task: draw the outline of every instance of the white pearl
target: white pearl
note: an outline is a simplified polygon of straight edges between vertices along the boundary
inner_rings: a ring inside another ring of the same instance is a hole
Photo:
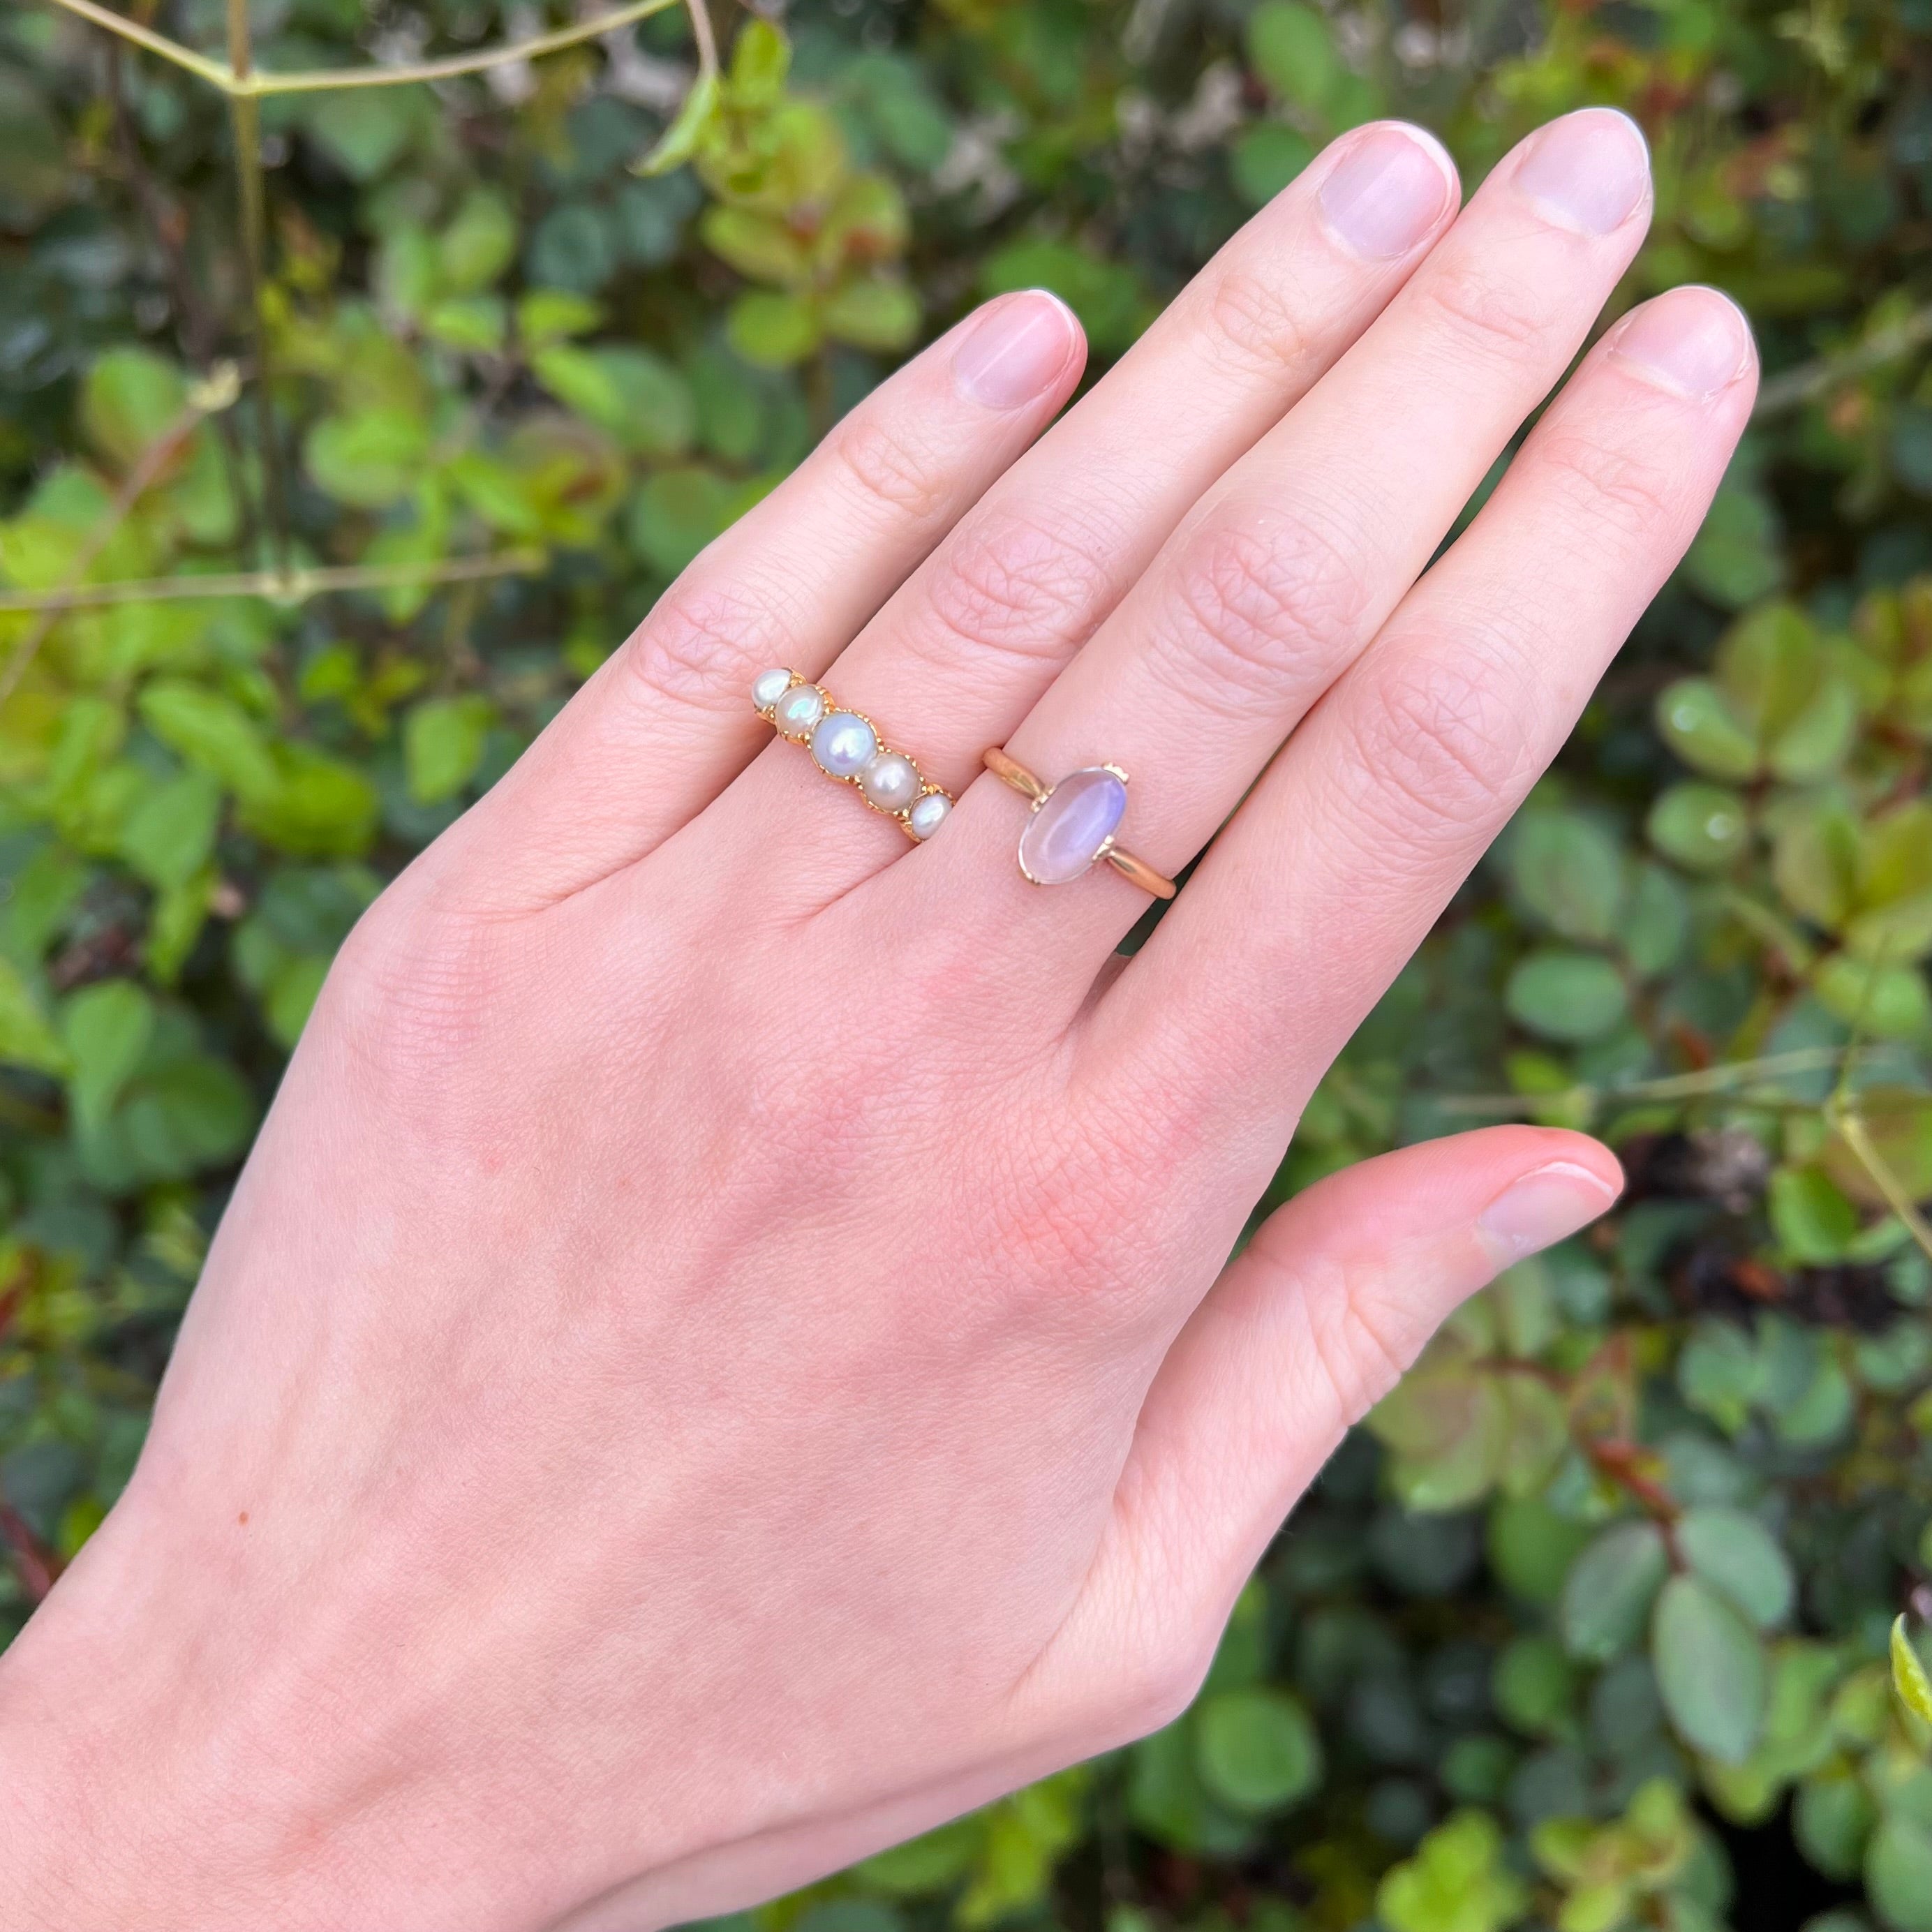
[[[808,736],[826,710],[824,695],[814,685],[801,685],[791,688],[779,699],[774,709],[773,722],[778,730],[788,739],[801,740]]]
[[[915,838],[922,841],[930,837],[943,824],[950,814],[952,802],[942,793],[931,793],[921,796],[912,805],[908,814],[908,824]]]
[[[751,688],[754,707],[761,711],[773,707],[791,684],[791,673],[785,668],[775,668],[764,670],[754,680]]]
[[[885,811],[896,812],[905,808],[918,796],[921,782],[917,770],[910,760],[896,752],[881,752],[872,758],[860,775],[860,788],[868,802]]]
[[[821,768],[831,776],[843,778],[857,776],[877,751],[877,740],[872,728],[864,719],[850,712],[835,712],[824,718],[814,730],[811,742],[812,754]]]

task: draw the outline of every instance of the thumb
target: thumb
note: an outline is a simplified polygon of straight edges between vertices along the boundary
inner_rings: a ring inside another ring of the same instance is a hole
[[[1623,1186],[1620,1166],[1606,1148],[1578,1133],[1508,1126],[1473,1132],[1384,1154],[1323,1179],[1274,1214],[1182,1328],[1148,1394],[1120,1487],[1112,1543],[1142,1590],[1160,1578],[1184,1624],[1208,1617],[1219,1624],[1288,1510],[1353,1423],[1392,1388],[1448,1314],[1514,1262],[1573,1233],[1608,1209]]]

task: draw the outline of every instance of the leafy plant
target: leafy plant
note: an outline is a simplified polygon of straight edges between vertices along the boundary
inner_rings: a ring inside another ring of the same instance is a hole
[[[1785,0],[1492,10],[1267,0],[836,0],[729,22],[659,0],[567,19],[427,0],[403,24],[424,52],[403,65],[340,0],[130,9],[133,45],[46,3],[0,20],[0,1636],[16,1628],[126,1480],[160,1364],[236,1168],[334,951],[382,881],[494,781],[656,596],[902,354],[985,293],[1043,282],[1076,309],[1104,365],[1241,219],[1349,125],[1406,112],[1440,131],[1472,182],[1541,118],[1589,100],[1629,108],[1652,139],[1657,221],[1615,305],[1690,278],[1723,286],[1750,310],[1768,371],[1751,434],[1695,544],[1558,764],[1321,1086],[1268,1202],[1378,1149],[1491,1118],[1586,1125],[1618,1147],[1633,1185],[1607,1224],[1510,1274],[1462,1313],[1333,1462],[1241,1599],[1199,1702],[1168,1730],[762,1910],[766,1932],[903,1932],[952,1923],[1432,1932],[1721,1928],[1755,1862],[1798,1858],[1861,1896],[1814,1932],[1932,1928],[1932,1703],[1916,1636],[1932,1606],[1932,308],[1922,238],[1932,206],[1932,17],[1920,0],[1791,11]]]

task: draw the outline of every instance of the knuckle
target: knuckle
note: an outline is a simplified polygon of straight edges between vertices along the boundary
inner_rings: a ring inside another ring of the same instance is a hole
[[[1417,287],[1417,299],[1423,304],[1426,320],[1441,323],[1448,332],[1458,353],[1472,351],[1514,359],[1550,326],[1551,300],[1528,277],[1501,280],[1481,263],[1473,260],[1445,262],[1433,265]]]
[[[933,453],[908,434],[903,424],[888,421],[879,411],[863,406],[847,418],[831,436],[831,452],[866,499],[897,517],[922,524],[932,520],[942,510],[951,496],[948,477]]]
[[[1382,810],[1370,813],[1408,841],[1459,842],[1472,832],[1486,833],[1512,808],[1525,760],[1525,735],[1514,710],[1493,680],[1448,662],[1409,658],[1392,649],[1390,664],[1369,683],[1367,703],[1352,723],[1354,760],[1372,800],[1383,800]]]
[[[1208,295],[1207,340],[1210,350],[1229,356],[1244,370],[1257,370],[1269,374],[1300,368],[1312,359],[1308,328],[1294,302],[1298,291],[1291,281],[1232,266],[1216,278]]]
[[[653,706],[664,700],[706,711],[737,710],[745,705],[743,682],[755,668],[793,662],[796,640],[773,601],[709,584],[680,581],[668,590],[613,659],[613,674]]]
[[[1177,562],[1174,618],[1156,626],[1152,639],[1154,660],[1193,700],[1238,715],[1250,715],[1256,698],[1278,704],[1286,686],[1336,660],[1352,643],[1364,620],[1367,595],[1362,574],[1328,531],[1304,516],[1270,513],[1212,520],[1191,539]]]
[[[1606,525],[1630,538],[1646,536],[1676,520],[1676,489],[1666,466],[1632,449],[1613,448],[1590,436],[1573,430],[1550,434],[1542,440],[1538,457],[1539,468],[1547,472],[1550,486],[1595,526]]]
[[[906,643],[921,656],[956,660],[963,644],[976,655],[1007,658],[1021,665],[1057,664],[1085,638],[1096,612],[1106,606],[1112,581],[1103,542],[1070,520],[1054,526],[1010,512],[975,520],[959,530],[934,566],[926,590],[926,622],[909,626]]]

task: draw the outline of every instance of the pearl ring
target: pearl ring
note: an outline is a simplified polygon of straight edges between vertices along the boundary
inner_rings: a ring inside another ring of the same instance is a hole
[[[874,722],[860,712],[838,707],[824,690],[788,668],[776,668],[761,672],[751,686],[754,707],[784,739],[808,746],[814,761],[828,776],[856,787],[868,806],[894,819],[911,839],[922,842],[938,830],[950,814],[953,800],[943,788],[926,780],[910,756],[883,745]]]
[[[1114,844],[1114,835],[1126,807],[1127,773],[1112,764],[1082,768],[1050,787],[1000,748],[993,747],[983,753],[983,764],[1004,782],[1033,801],[1031,814],[1018,842],[1018,860],[1022,874],[1034,884],[1048,885],[1070,882],[1102,860],[1138,886],[1161,900],[1172,898],[1178,889],[1175,883]]]

